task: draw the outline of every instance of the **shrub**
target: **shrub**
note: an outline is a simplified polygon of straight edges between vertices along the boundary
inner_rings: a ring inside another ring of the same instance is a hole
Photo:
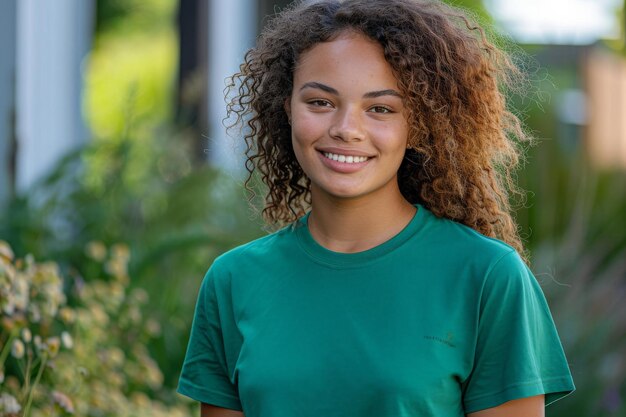
[[[113,245],[110,249],[97,242],[91,242],[86,249],[87,255],[101,268],[102,279],[86,283],[76,271],[70,271],[64,278],[54,262],[37,263],[30,254],[23,259],[14,259],[13,252],[7,243],[0,241],[0,306],[3,315],[0,337],[0,415],[44,416],[49,417],[71,415],[84,416],[186,416],[189,408],[174,398],[173,405],[166,405],[163,401],[154,399],[162,395],[163,374],[145,347],[160,333],[159,323],[143,316],[141,308],[149,301],[146,291],[140,288],[128,289],[129,279],[127,271],[129,252],[125,245]]]

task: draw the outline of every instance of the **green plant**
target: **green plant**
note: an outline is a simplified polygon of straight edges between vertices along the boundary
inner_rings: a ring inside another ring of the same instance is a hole
[[[0,366],[3,371],[0,386],[0,415],[7,415],[59,417],[70,414],[80,416],[185,416],[189,408],[177,398],[164,391],[162,372],[145,347],[160,333],[160,325],[153,319],[144,317],[142,309],[149,301],[147,293],[140,288],[129,289],[127,266],[130,254],[126,245],[114,245],[109,249],[100,242],[91,242],[86,249],[86,254],[100,270],[101,279],[85,283],[77,270],[62,278],[54,262],[36,263],[32,256],[15,260],[9,245],[0,241],[0,286],[3,314],[0,353]],[[154,398],[168,398],[173,406]]]
[[[593,166],[586,155],[585,141],[594,139],[585,136],[583,127],[566,124],[559,120],[556,104],[561,89],[583,89],[583,75],[571,61],[548,68],[540,68],[534,77],[533,85],[539,95],[529,97],[531,102],[516,102],[516,108],[525,109],[527,124],[540,143],[528,151],[528,164],[519,177],[522,187],[529,190],[528,198],[517,217],[532,256],[532,268],[546,293],[570,364],[577,391],[545,410],[548,417],[570,416],[625,417],[626,385],[626,312],[623,301],[626,294],[626,174],[623,169],[603,170]],[[531,54],[546,55],[545,46],[526,46],[526,50]]]
[[[23,195],[13,200],[6,211],[0,214],[0,233],[18,254],[33,253],[37,258],[54,259],[64,271],[72,267],[80,270],[85,281],[101,279],[98,270],[82,249],[93,239],[108,245],[125,241],[134,255],[128,266],[133,281],[129,285],[145,288],[152,300],[146,307],[163,326],[163,335],[148,347],[164,371],[167,385],[172,386],[176,383],[183,357],[196,295],[201,279],[215,256],[236,245],[261,234],[259,223],[251,220],[243,189],[235,179],[210,166],[192,167],[189,150],[193,141],[181,133],[176,134],[163,129],[155,131],[149,141],[132,138],[113,141],[96,141],[66,157],[51,175]]]
[[[553,229],[550,236],[534,241],[533,268],[547,295],[570,363],[577,390],[572,396],[558,402],[548,409],[548,416],[571,416],[620,417],[626,415],[626,305],[623,301],[626,296],[626,211],[626,175],[622,172],[596,172],[583,157],[573,157],[544,167],[536,172],[544,182],[533,197],[533,210],[546,210],[536,227],[552,224]],[[545,219],[556,216],[559,220],[548,224]]]
[[[2,401],[0,401],[0,411],[10,416],[23,410],[23,416],[29,416],[36,393],[41,389],[41,379],[46,369],[59,353],[62,340],[65,348],[71,348],[72,338],[67,331],[59,329],[59,319],[66,302],[58,269],[54,263],[36,264],[32,256],[13,262],[13,252],[7,243],[0,240],[0,308],[2,312],[2,319],[0,331],[0,382],[2,390]]]

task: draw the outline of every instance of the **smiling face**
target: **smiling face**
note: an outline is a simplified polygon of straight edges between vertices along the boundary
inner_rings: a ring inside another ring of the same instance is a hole
[[[291,119],[293,148],[298,161],[311,182],[311,192],[314,201],[322,193],[335,198],[357,198],[367,196],[379,196],[383,198],[400,195],[397,180],[397,173],[405,153],[408,135],[408,124],[405,118],[403,100],[391,67],[384,58],[382,47],[364,36],[352,33],[346,33],[329,42],[319,43],[301,55],[294,72],[292,96],[286,101],[286,110]]]

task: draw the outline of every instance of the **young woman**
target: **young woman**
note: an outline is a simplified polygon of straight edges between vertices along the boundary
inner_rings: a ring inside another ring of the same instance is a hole
[[[519,156],[512,138],[525,139],[518,120],[507,109],[499,87],[514,68],[463,15],[432,0],[327,0],[302,3],[278,15],[263,33],[234,78],[239,95],[229,106],[247,126],[249,179],[260,178],[267,188],[264,215],[270,224],[285,226],[276,232],[225,253],[215,260],[202,283],[178,391],[202,403],[202,416],[289,417],[522,417],[544,416],[544,406],[575,390],[570,372],[543,293],[523,259],[524,252],[508,204],[512,172]]]

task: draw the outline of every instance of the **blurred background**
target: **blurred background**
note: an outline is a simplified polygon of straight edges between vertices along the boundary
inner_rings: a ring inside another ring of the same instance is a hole
[[[184,416],[198,413],[197,405],[174,393],[184,354],[199,283],[215,255],[263,234],[261,221],[250,212],[242,185],[242,144],[236,133],[229,138],[223,127],[225,78],[233,73],[269,16],[290,2],[273,0],[4,0],[0,2],[0,336],[0,416]],[[532,254],[532,267],[548,298],[579,390],[548,408],[547,416],[626,416],[626,9],[623,0],[455,0],[450,3],[467,9],[488,28],[490,38],[506,49],[531,77],[527,94],[510,96],[511,105],[540,143],[528,149],[527,160],[517,178],[529,195],[516,213],[524,238]]]

